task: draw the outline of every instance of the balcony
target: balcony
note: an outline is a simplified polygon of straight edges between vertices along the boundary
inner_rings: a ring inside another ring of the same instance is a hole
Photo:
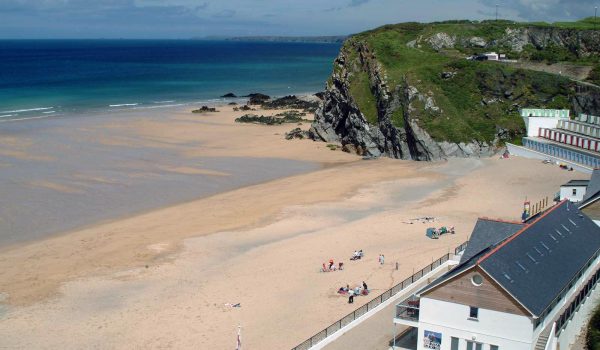
[[[414,296],[407,299],[396,305],[396,313],[394,323],[399,324],[405,325],[413,327],[418,327],[419,315],[420,299]]]

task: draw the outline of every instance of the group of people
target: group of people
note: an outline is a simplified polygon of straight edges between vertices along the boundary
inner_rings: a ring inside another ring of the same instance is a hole
[[[337,293],[343,294],[347,294],[349,298],[348,301],[350,304],[354,302],[354,296],[367,295],[369,294],[369,292],[367,284],[363,281],[362,286],[358,285],[354,289],[350,289],[349,285],[346,285],[346,287],[342,287],[341,286]]]
[[[339,262],[337,266],[336,265],[333,259],[330,259],[328,263],[329,264],[323,263],[322,266],[322,272],[330,272],[344,269],[344,264],[343,262]]]
[[[350,260],[360,260],[364,255],[364,254],[361,248],[360,250],[355,250],[352,257],[351,256]]]

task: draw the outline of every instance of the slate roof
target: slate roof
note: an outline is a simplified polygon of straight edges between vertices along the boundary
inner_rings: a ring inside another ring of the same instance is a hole
[[[490,220],[479,220],[470,239],[475,241],[476,246],[464,252],[473,256],[463,256],[459,265],[430,284],[416,294],[420,295],[464,272],[478,265],[508,293],[534,316],[539,317],[577,274],[600,250],[600,228],[590,219],[581,213],[575,205],[566,200],[556,205],[531,222],[512,233],[519,225],[504,223],[508,225],[492,224]],[[500,240],[477,252],[482,247],[496,239]],[[496,233],[489,232],[495,227],[501,232]],[[506,238],[500,239],[504,234]]]
[[[467,247],[461,258],[461,262],[465,262],[485,249],[495,245],[522,229],[525,225],[521,223],[507,222],[494,220],[483,218],[479,218],[470,237]]]
[[[571,180],[567,183],[560,186],[563,187],[567,187],[565,186],[574,187],[586,187],[589,185],[590,181],[591,180]]]
[[[547,211],[536,220],[497,246],[478,260],[477,264],[510,294],[535,316],[540,316],[551,303],[569,283],[572,279],[600,249],[600,228],[590,219],[581,213],[577,207],[568,201],[563,201]]]

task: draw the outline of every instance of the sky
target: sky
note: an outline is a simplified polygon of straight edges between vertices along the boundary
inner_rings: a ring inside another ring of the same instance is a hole
[[[294,36],[333,35],[346,35],[377,27],[385,24],[412,21],[426,22],[453,19],[471,19],[478,20],[495,18],[496,4],[501,18],[522,21],[542,21],[551,22],[577,19],[594,15],[594,7],[600,5],[600,0],[297,0],[293,1],[287,0],[0,0],[0,38],[20,39],[31,38],[185,38],[209,36],[245,36],[268,35]]]

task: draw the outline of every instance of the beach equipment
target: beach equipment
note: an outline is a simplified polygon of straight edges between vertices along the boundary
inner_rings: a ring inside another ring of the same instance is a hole
[[[450,233],[450,234],[454,234],[455,232],[454,227],[450,227],[442,226],[442,227],[438,229],[434,227],[427,228],[426,231],[426,236],[432,239],[437,239],[442,235]]]

